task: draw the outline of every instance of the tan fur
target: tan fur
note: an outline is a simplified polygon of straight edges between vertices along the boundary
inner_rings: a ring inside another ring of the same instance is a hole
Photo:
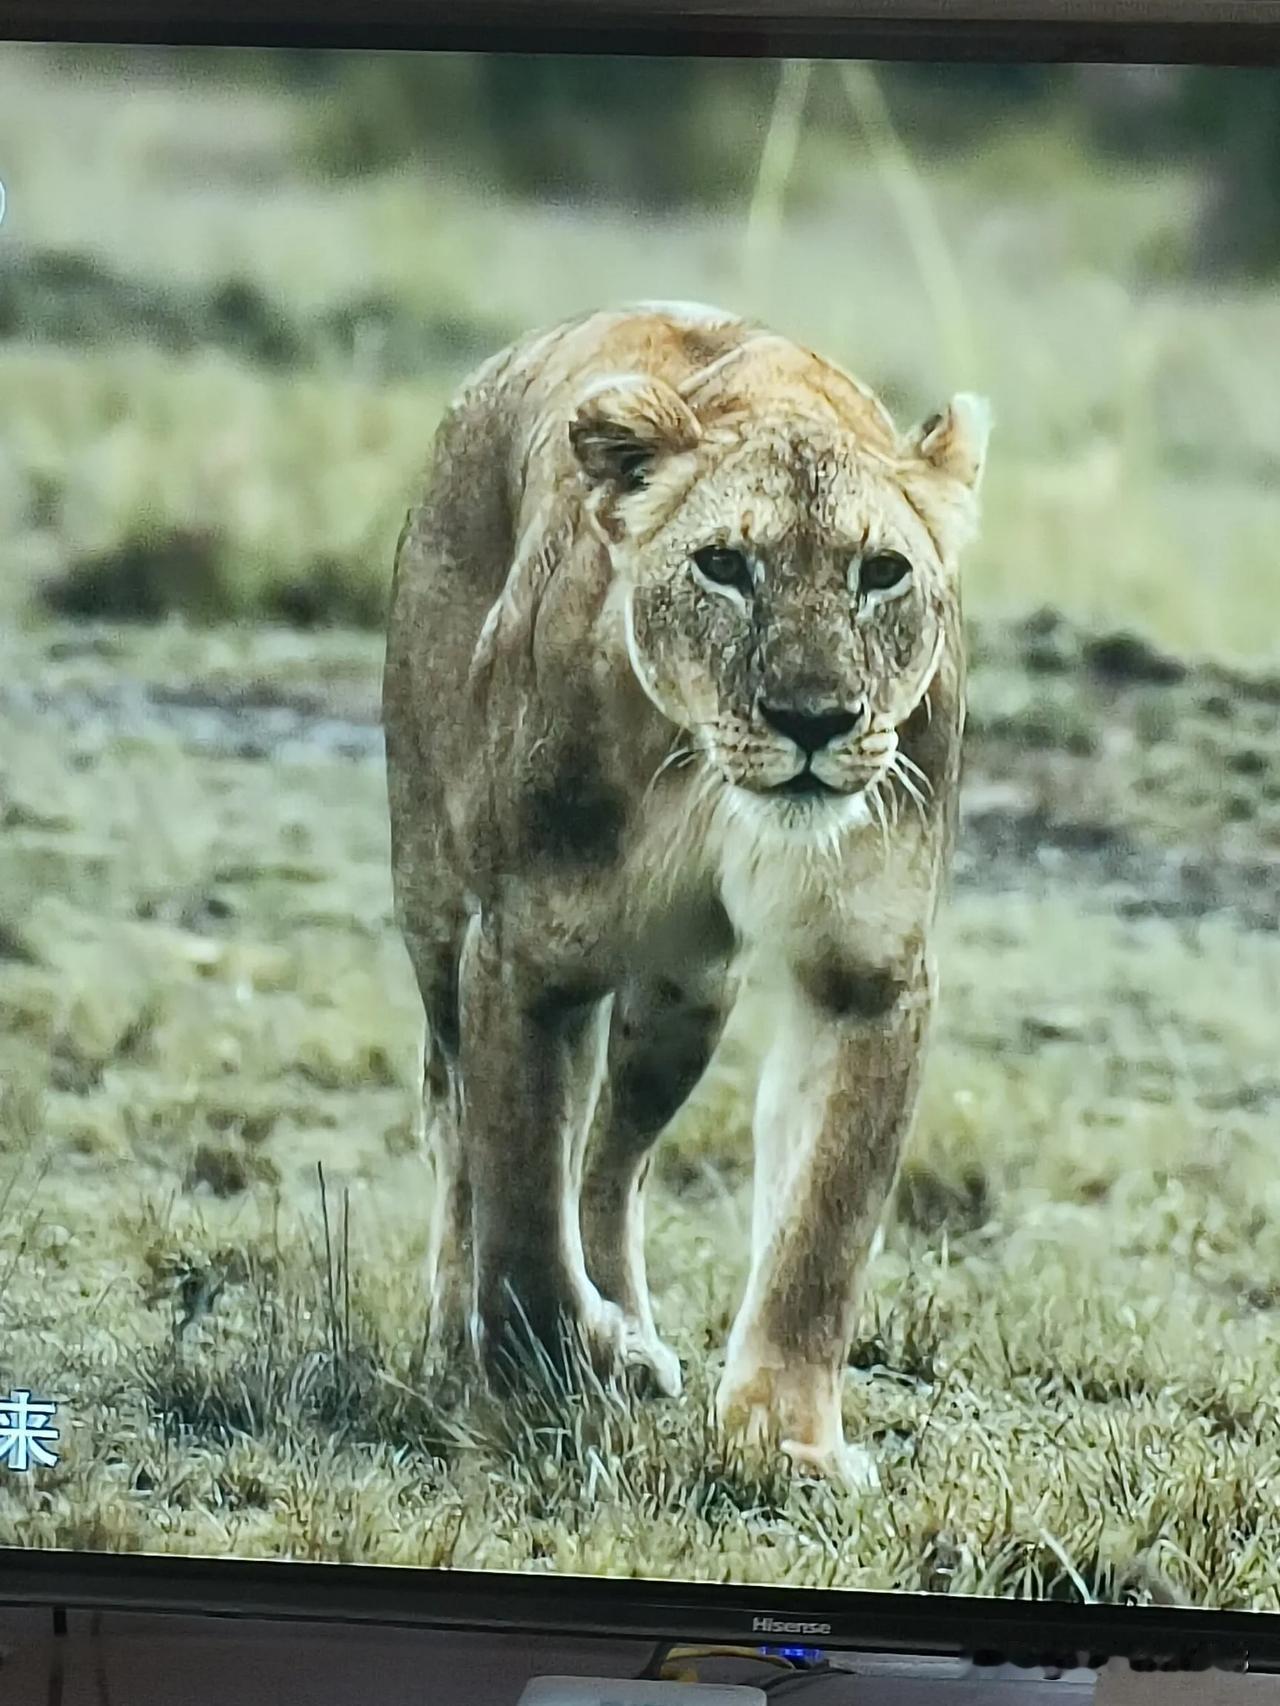
[[[900,433],[872,393],[807,350],[728,315],[684,305],[598,314],[530,337],[490,361],[458,394],[438,432],[424,499],[410,514],[399,548],[387,654],[385,712],[397,906],[427,1011],[424,1098],[438,1184],[431,1251],[432,1336],[437,1359],[456,1365],[473,1354],[490,1377],[516,1372],[531,1340],[560,1358],[567,1330],[605,1370],[641,1367],[669,1394],[679,1390],[680,1365],[655,1330],[644,1270],[643,1191],[651,1146],[703,1072],[744,967],[773,1005],[756,1115],[756,1202],[750,1277],[719,1384],[718,1417],[730,1433],[781,1441],[798,1465],[844,1475],[858,1470],[843,1437],[841,1387],[863,1270],[911,1123],[933,991],[930,933],[954,827],[965,683],[955,559],[972,530],[987,427],[981,404],[964,397],[913,433]],[[778,793],[802,768],[818,715],[837,711],[844,724],[810,759],[821,793]],[[911,566],[893,593],[861,591],[864,561],[893,550]],[[740,549],[748,578],[724,585],[709,546]]]

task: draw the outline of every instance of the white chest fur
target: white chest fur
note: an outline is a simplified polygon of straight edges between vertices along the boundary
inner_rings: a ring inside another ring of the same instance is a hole
[[[726,792],[712,819],[710,851],[726,910],[740,940],[758,953],[802,947],[806,941],[857,941],[864,951],[889,950],[919,923],[922,897],[919,882],[912,880],[912,866],[920,845],[915,835],[885,827],[863,795],[830,806],[799,803],[796,810],[734,790]]]

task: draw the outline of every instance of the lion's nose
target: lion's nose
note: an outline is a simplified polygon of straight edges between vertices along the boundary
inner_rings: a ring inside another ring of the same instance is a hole
[[[771,727],[794,742],[805,754],[812,754],[856,729],[865,717],[865,704],[849,709],[832,707],[813,710],[761,703],[760,714]]]

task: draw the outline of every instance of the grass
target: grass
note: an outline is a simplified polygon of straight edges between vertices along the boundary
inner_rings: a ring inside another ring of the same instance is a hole
[[[87,353],[18,344],[0,350],[0,411],[11,424],[0,460],[0,519],[6,519],[13,566],[0,596],[15,618],[39,595],[56,608],[144,614],[172,611],[197,619],[288,617],[311,606],[317,619],[379,623],[389,558],[451,378],[447,370],[387,382],[309,368],[278,374],[245,368],[213,349],[185,359],[127,347]],[[1254,342],[1280,332],[1266,303],[1240,316],[1236,375],[1217,350],[1230,316],[1201,338],[1197,312],[1173,317],[1125,391],[1116,394],[1114,367],[1094,375],[1101,396],[1080,395],[1075,421],[1041,420],[1028,439],[1002,409],[1002,433],[1010,448],[992,465],[984,540],[967,580],[978,607],[1016,609],[1045,600],[1096,622],[1134,621],[1177,648],[1243,656],[1270,648],[1276,581],[1262,570],[1280,521],[1272,446],[1240,444],[1229,421],[1259,426],[1267,411],[1244,408]],[[1115,346],[1113,360],[1138,366],[1127,346],[1129,309],[1078,335]],[[1063,390],[1047,353],[1034,353],[1048,395]],[[1188,368],[1186,392],[1176,395],[1165,362]],[[1032,353],[1023,345],[1007,352],[1010,369]],[[1242,394],[1224,397],[1230,379]]]
[[[388,559],[444,397],[483,350],[513,331],[597,305],[652,296],[705,298],[762,317],[841,360],[885,392],[904,421],[932,411],[949,388],[989,392],[999,424],[983,549],[969,566],[970,597],[988,609],[1045,600],[1097,623],[1136,619],[1178,649],[1255,654],[1277,626],[1269,546],[1280,524],[1276,479],[1280,400],[1256,384],[1256,352],[1280,339],[1280,303],[1266,290],[1173,287],[1153,256],[1187,236],[1196,198],[1187,178],[1092,173],[1058,157],[1058,194],[965,161],[911,178],[898,156],[800,138],[802,188],[788,199],[785,174],[774,172],[744,260],[741,207],[658,220],[505,200],[494,186],[393,173],[342,187],[302,173],[290,148],[290,102],[255,90],[184,89],[157,78],[108,147],[88,144],[109,121],[110,79],[71,84],[34,52],[9,49],[0,63],[0,140],[11,157],[10,288],[24,306],[0,355],[0,526],[11,547],[0,607],[15,617],[48,585],[59,609],[98,595],[197,617],[290,617],[309,586],[314,619],[378,622]],[[97,339],[73,349],[51,342],[50,256],[76,288],[78,323]],[[181,141],[181,160],[200,160],[200,188],[154,162]],[[247,362],[264,340],[309,361],[286,369]],[[50,99],[66,120],[58,149],[36,118]],[[798,294],[798,277],[835,277],[841,287]],[[932,285],[934,252],[950,257],[945,292]]]
[[[152,351],[118,349],[97,358],[62,350],[28,351],[18,347],[0,353],[0,408],[14,427],[6,435],[9,510],[17,514],[18,579],[9,582],[10,599],[42,586],[48,602],[118,614],[156,615],[172,611],[197,619],[289,615],[289,602],[332,588],[323,615],[375,624],[381,614],[387,563],[441,403],[440,387],[380,386],[303,371],[268,379],[212,353],[176,365]]]
[[[0,1540],[21,1544],[1280,1607],[1277,1507],[1280,1271],[1273,1018],[1280,992],[1280,694],[1276,677],[1279,400],[1257,384],[1257,354],[1280,335],[1275,294],[1185,286],[1175,268],[1195,199],[1187,177],[1089,174],[1062,141],[919,172],[875,123],[845,151],[796,131],[794,78],[744,247],[744,207],[650,220],[504,200],[492,186],[395,174],[335,185],[300,163],[298,103],[262,86],[181,86],[159,71],[124,109],[107,70],[73,80],[38,52],[0,53],[0,143],[13,163],[0,306],[0,1208],[0,1378],[61,1399],[65,1455],[39,1479],[0,1475]],[[506,1411],[422,1389],[422,1273],[430,1184],[415,1125],[419,1006],[391,917],[384,797],[374,720],[388,559],[443,399],[488,338],[594,304],[648,295],[709,297],[772,319],[881,385],[906,419],[961,384],[991,392],[1000,424],[983,542],[967,573],[975,656],[965,830],[941,951],[945,997],[916,1140],[869,1286],[847,1388],[847,1426],[876,1453],[883,1491],[846,1494],[724,1456],[706,1414],[745,1268],[750,1205],[747,1109],[758,1020],[745,1011],[704,1091],[659,1152],[650,1255],[661,1324],[688,1369],[680,1404],[542,1390]],[[930,249],[949,258],[946,286],[919,277]]]
[[[48,1478],[0,1480],[0,1533],[15,1542],[878,1586],[1276,1607],[1280,1568],[1274,1520],[1280,1193],[1274,1177],[1274,1008],[1280,992],[1280,939],[1224,916],[1125,919],[1106,890],[1027,876],[1019,890],[964,879],[947,918],[943,1018],[904,1188],[870,1282],[846,1401],[850,1431],[872,1443],[885,1487],[878,1497],[791,1484],[781,1468],[726,1461],[707,1425],[717,1361],[745,1269],[749,1201],[746,1090],[753,1021],[748,1013],[707,1090],[663,1148],[652,1210],[652,1270],[662,1324],[687,1363],[690,1391],[679,1404],[537,1395],[523,1410],[455,1409],[420,1387],[421,1271],[429,1188],[414,1125],[418,1006],[390,917],[379,764],[316,750],[271,764],[190,751],[156,710],[146,737],[10,717],[5,748],[0,878],[7,957],[0,965],[0,1159],[6,1174],[1,1376],[62,1397],[69,1449]],[[99,633],[96,647],[58,630],[11,646],[7,678],[58,694],[102,692],[112,679],[252,693],[263,680],[358,716],[376,694],[377,643],[356,637]],[[975,703],[1013,716],[1017,649],[1001,628],[979,630]],[[1168,778],[1158,803],[1121,820],[1157,856],[1195,830],[1197,809]],[[1127,690],[1123,724],[1141,731],[1170,694],[1175,723],[1207,690],[1197,677]],[[1008,771],[1010,731],[975,725],[973,789]],[[1141,738],[1116,795],[1140,801],[1167,743]],[[1077,670],[1073,679],[1082,721],[1101,716],[1115,690]],[[1068,753],[1058,779],[1059,809],[1084,809]],[[1264,817],[1250,845],[1280,845]]]

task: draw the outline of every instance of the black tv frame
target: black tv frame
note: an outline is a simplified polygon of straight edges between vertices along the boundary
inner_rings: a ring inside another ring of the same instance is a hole
[[[1144,1668],[1280,1671],[1280,1614],[840,1590],[798,1590],[707,1583],[137,1554],[78,1553],[0,1548],[0,1604],[126,1610],[637,1639],[806,1638],[829,1648],[963,1657],[1062,1668],[1123,1657]],[[181,0],[0,0],[0,42],[334,48],[950,60],[969,62],[1148,63],[1280,67],[1280,0],[871,0],[578,0],[374,0],[221,0],[212,8],[184,6]]]
[[[183,7],[178,0],[0,0],[0,40],[169,45],[360,48],[398,50],[626,53],[944,59],[978,62],[1088,62],[1257,65],[1280,61],[1280,0],[953,0],[661,0],[466,0],[454,7],[441,0],[382,0],[365,8],[351,0],[224,0],[214,7]]]

